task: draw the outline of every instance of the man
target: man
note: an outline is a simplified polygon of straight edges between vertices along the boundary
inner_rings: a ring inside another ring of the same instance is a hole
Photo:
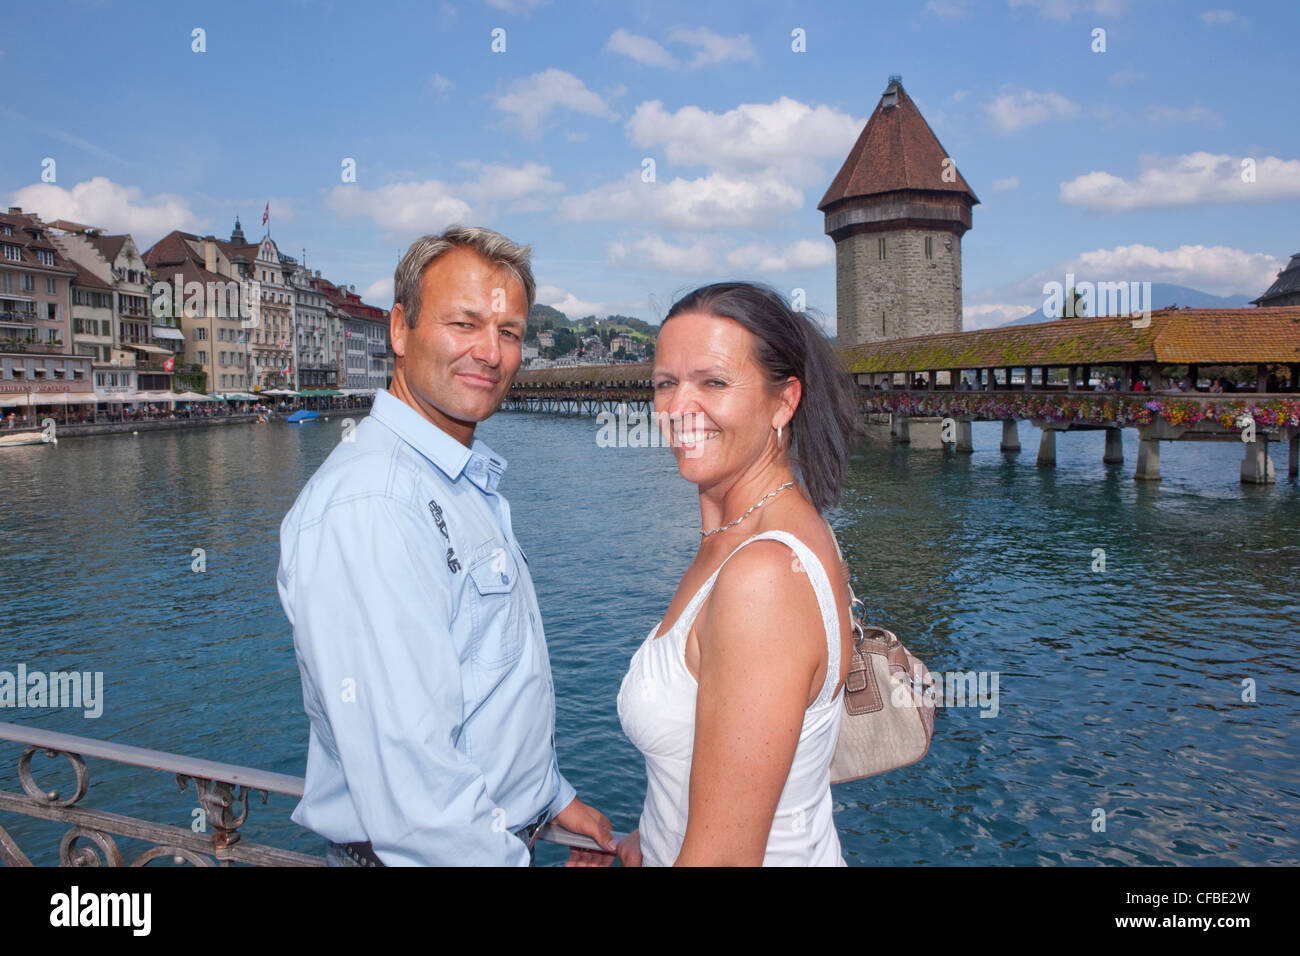
[[[527,249],[488,229],[456,227],[414,242],[397,268],[390,332],[396,363],[390,391],[379,389],[370,415],[344,438],[304,488],[282,525],[278,589],[292,626],[310,731],[305,791],[292,819],[330,840],[329,862],[339,865],[530,865],[536,829],[549,818],[614,850],[608,818],[580,801],[558,770],[553,744],[554,694],[540,613],[525,559],[512,532],[509,505],[495,490],[507,462],[474,436],[475,425],[497,411],[520,364],[526,318],[536,293]]]

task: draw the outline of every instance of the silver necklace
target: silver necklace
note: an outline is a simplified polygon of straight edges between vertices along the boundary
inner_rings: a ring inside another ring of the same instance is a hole
[[[765,502],[786,488],[793,486],[794,480],[785,483],[780,486],[760,499],[743,514],[739,517],[731,522],[710,531],[705,531],[702,527],[701,532],[703,538],[724,531],[740,523]]]

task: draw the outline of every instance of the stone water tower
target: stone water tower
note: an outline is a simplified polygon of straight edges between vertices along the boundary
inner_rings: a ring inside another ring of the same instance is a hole
[[[837,328],[840,346],[962,330],[961,236],[972,226],[972,208],[978,200],[895,75],[891,77],[877,107],[818,207],[825,215],[825,231],[836,243]]]

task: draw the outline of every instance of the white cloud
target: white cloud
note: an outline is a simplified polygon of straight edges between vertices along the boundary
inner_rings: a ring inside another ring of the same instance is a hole
[[[551,0],[485,0],[487,5],[503,12],[520,13],[526,13],[538,7],[548,4]]]
[[[714,248],[702,242],[697,242],[690,245],[677,245],[653,234],[630,242],[619,240],[610,243],[607,248],[607,258],[613,264],[630,264],[663,272],[692,275],[704,275],[721,271],[721,260]]]
[[[430,85],[440,94],[444,94],[453,88],[452,82],[440,74],[435,73],[430,78]]]
[[[1214,9],[1199,13],[1199,19],[1207,25],[1214,26],[1231,24],[1235,23],[1244,24],[1249,22],[1234,11],[1226,9]]]
[[[1219,127],[1223,126],[1223,120],[1218,114],[1211,110],[1200,106],[1188,107],[1166,107],[1153,104],[1148,107],[1148,118],[1151,122],[1160,123],[1191,123]]]
[[[1122,86],[1145,78],[1145,74],[1132,70],[1123,70],[1113,73],[1109,78],[1110,85]]]
[[[786,272],[822,268],[832,265],[835,260],[834,244],[828,240],[802,239],[778,249],[766,244],[752,244],[735,249],[727,255],[727,261],[730,266],[753,273],[765,274],[775,272]]]
[[[372,283],[364,288],[361,295],[363,301],[373,304],[378,304],[384,308],[390,308],[393,302],[394,290],[394,276],[388,276]]]
[[[535,135],[553,111],[564,109],[609,120],[617,119],[617,115],[600,95],[587,88],[583,81],[566,71],[552,68],[514,82],[506,92],[495,100],[492,106],[511,117],[512,123],[529,135]]]
[[[333,187],[326,204],[346,218],[366,217],[383,227],[389,235],[405,238],[439,231],[454,223],[468,221],[472,207],[454,193],[452,187],[438,180],[396,183],[369,190],[351,184]]]
[[[677,62],[670,52],[654,40],[631,33],[619,27],[610,37],[605,46],[605,51],[624,55],[635,61],[646,65],[667,67],[676,66]]]
[[[537,288],[536,302],[558,309],[571,319],[584,317],[590,315],[606,315],[614,311],[607,303],[581,300],[572,293],[556,286],[547,285]]]
[[[695,48],[695,57],[688,65],[692,67],[698,67],[729,62],[757,62],[758,58],[757,53],[748,35],[726,36],[718,34],[707,28],[702,27],[693,29],[680,28],[670,33],[669,40]]]
[[[988,303],[976,305],[964,305],[963,310],[963,331],[969,331],[992,328],[1023,317],[1039,306],[1035,304],[1023,303]]]
[[[53,184],[39,183],[20,188],[11,195],[10,204],[39,215],[44,220],[65,219],[99,227],[111,233],[130,232],[142,250],[173,229],[200,231],[207,221],[197,216],[189,207],[184,197],[162,193],[147,198],[139,187],[118,184],[105,177],[94,177],[66,189]]]
[[[827,106],[813,107],[784,96],[771,103],[743,104],[720,115],[691,105],[669,113],[658,100],[640,103],[625,127],[636,146],[663,150],[669,162],[686,165],[703,164],[728,173],[776,167],[790,180],[821,184],[825,179],[825,160],[843,161],[866,122]]]
[[[551,168],[534,162],[517,167],[474,161],[465,161],[460,166],[478,172],[477,180],[461,185],[459,192],[472,201],[479,203],[513,203],[513,211],[521,211],[519,200],[540,199],[563,191],[563,185],[550,178]]]
[[[641,225],[652,224],[677,229],[716,229],[730,227],[757,227],[774,225],[781,217],[802,208],[803,192],[777,176],[765,173],[744,177],[715,173],[694,179],[675,178],[667,182],[643,183],[638,173],[630,173],[626,178],[579,195],[565,197],[561,202],[561,218],[573,221],[624,221]]]
[[[957,19],[964,18],[969,11],[970,0],[928,0],[923,9],[924,12],[943,19]]]
[[[1104,171],[1093,171],[1061,184],[1059,196],[1061,202],[1091,209],[1112,211],[1159,207],[1198,205],[1208,203],[1247,202],[1300,198],[1300,160],[1285,160],[1275,157],[1251,158],[1199,152],[1172,157],[1143,156],[1138,159],[1142,170],[1135,180],[1129,181]],[[1254,182],[1243,182],[1243,175],[1253,165]],[[1242,167],[1249,158],[1250,166]]]
[[[1142,243],[1085,252],[1073,259],[1030,277],[1016,287],[1021,294],[1040,294],[1046,281],[1064,282],[1067,272],[1074,274],[1076,282],[1124,282],[1145,281],[1183,285],[1218,295],[1246,294],[1257,295],[1270,285],[1285,263],[1271,254],[1251,252],[1224,246],[1185,245],[1165,251]]]
[[[1009,0],[1009,5],[1012,9],[1027,7],[1035,11],[1043,18],[1066,22],[1078,13],[1087,13],[1103,16],[1121,16],[1128,6],[1127,0]]]
[[[369,190],[353,185],[337,185],[329,194],[327,205],[347,218],[363,216],[383,227],[390,236],[405,238],[438,231],[453,223],[490,220],[503,211],[527,212],[545,208],[551,197],[562,191],[563,186],[550,178],[551,168],[534,162],[517,167],[468,160],[460,165],[476,173],[478,178],[453,185],[436,179],[395,183]]]
[[[1019,187],[1020,183],[1018,177],[1012,176],[999,179],[992,184],[995,191],[1004,191],[1013,190]]]
[[[985,106],[986,115],[992,124],[1002,132],[1014,132],[1026,127],[1050,120],[1071,118],[1079,114],[1079,107],[1067,98],[1053,91],[1020,90],[1001,93]]]

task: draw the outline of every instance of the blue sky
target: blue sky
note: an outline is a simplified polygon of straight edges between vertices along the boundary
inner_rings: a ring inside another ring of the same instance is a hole
[[[1042,284],[1073,270],[1081,280],[1174,282],[1221,294],[1260,294],[1300,243],[1300,129],[1295,121],[1297,4],[1104,0],[934,0],[912,3],[595,3],[518,0],[399,4],[269,1],[264,3],[52,3],[11,15],[0,43],[6,147],[0,189],[25,210],[133,233],[142,250],[174,227],[227,237],[237,211],[251,240],[259,237],[265,203],[279,247],[388,308],[396,259],[413,238],[457,221],[487,225],[533,245],[540,300],[576,316],[617,311],[657,321],[676,295],[704,282],[747,277],[806,292],[808,304],[834,319],[834,252],[816,205],[895,72],[981,200],[963,244],[966,329],[991,326],[1043,305]],[[344,160],[355,160],[356,182],[342,182]],[[791,50],[795,29],[804,31],[806,52]],[[654,182],[643,182],[645,160],[654,160]],[[504,52],[491,48],[503,29]]]

